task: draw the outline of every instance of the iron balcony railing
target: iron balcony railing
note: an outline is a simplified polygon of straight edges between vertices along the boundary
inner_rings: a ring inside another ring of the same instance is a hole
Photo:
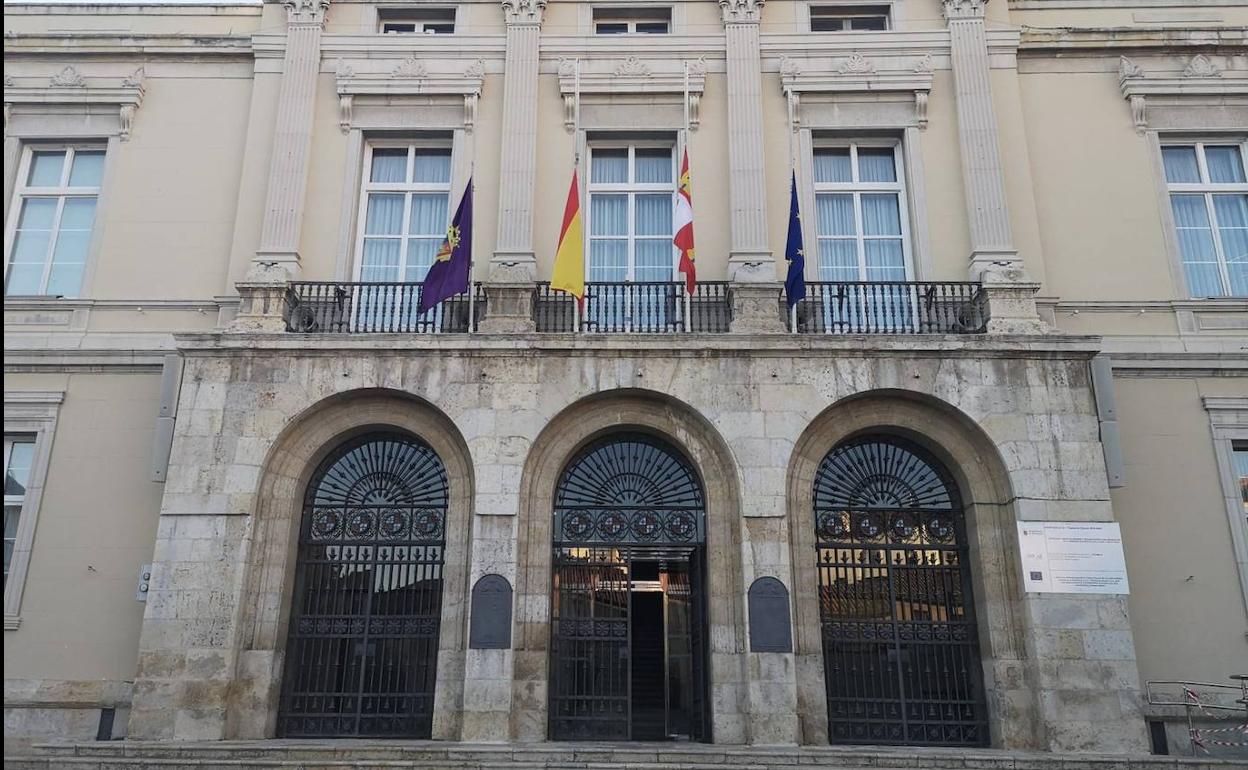
[[[789,311],[789,329],[795,333],[866,334],[977,334],[986,332],[988,316],[986,298],[980,284],[967,282],[807,282],[807,296]]]
[[[537,283],[534,301],[534,318],[537,332],[599,332],[656,334],[687,333],[727,333],[732,317],[728,282],[698,282],[693,294],[687,293],[684,282],[587,282],[583,308],[571,295],[551,288],[548,282]]]
[[[485,307],[485,297],[480,283],[475,284],[471,291],[449,298],[424,314],[417,311],[424,284],[413,282],[291,282],[286,297],[287,331],[309,333],[464,333],[475,330]]]

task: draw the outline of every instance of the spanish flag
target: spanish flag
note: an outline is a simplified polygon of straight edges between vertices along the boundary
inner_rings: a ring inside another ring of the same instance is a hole
[[[574,169],[571,185],[566,203],[550,288],[564,291],[577,298],[578,303],[583,304],[585,291],[585,271],[583,233],[579,202],[579,192],[577,174]]]
[[[688,294],[694,294],[696,284],[695,255],[689,162],[687,148],[683,154],[678,190],[675,197],[674,223],[675,227],[674,244],[680,252],[679,271],[685,274]]]

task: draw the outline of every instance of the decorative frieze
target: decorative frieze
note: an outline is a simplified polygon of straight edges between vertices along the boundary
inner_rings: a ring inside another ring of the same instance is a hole
[[[794,129],[802,124],[802,95],[809,93],[833,95],[840,93],[911,93],[914,101],[914,126],[926,128],[928,97],[932,88],[935,59],[928,53],[916,61],[910,57],[873,58],[856,52],[830,66],[822,62],[782,57],[779,70],[781,86],[790,103]]]
[[[50,85],[53,87],[85,87],[86,83],[84,78],[80,72],[73,66],[66,66],[59,72],[50,78]]]
[[[340,59],[335,67],[337,92],[339,97],[339,125],[344,134],[353,128],[355,110],[361,97],[381,97],[380,102],[406,96],[431,96],[463,99],[463,127],[470,132],[475,124],[478,101],[483,87],[486,67],[483,59],[477,59],[466,64],[442,59],[436,60],[440,71],[433,71],[425,60],[412,55],[384,72],[357,72],[355,67]],[[379,100],[372,98],[364,100],[371,103]],[[440,70],[444,67],[451,68],[449,72]]]

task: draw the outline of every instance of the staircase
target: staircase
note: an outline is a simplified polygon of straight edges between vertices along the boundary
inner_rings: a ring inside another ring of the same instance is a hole
[[[631,647],[632,727],[632,739],[642,741],[658,741],[666,739],[665,682],[665,667],[663,641],[661,627],[648,634],[652,629],[645,629],[648,633],[638,633],[641,629],[635,628]]]
[[[660,743],[544,743],[492,745],[419,741],[326,740],[322,741],[269,740],[186,743],[133,742],[129,741],[38,745],[22,754],[6,753],[4,770],[331,770],[410,768],[449,770],[782,770],[819,767],[852,770],[891,770],[925,768],[996,770],[1192,770],[1196,768],[1248,769],[1247,760],[1205,760],[1180,757],[1137,755],[1062,755],[1045,753],[965,749],[770,746],[766,747]]]

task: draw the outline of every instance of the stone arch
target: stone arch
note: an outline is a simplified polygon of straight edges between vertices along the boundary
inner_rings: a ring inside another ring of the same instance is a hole
[[[799,711],[804,744],[828,743],[827,707],[817,593],[808,588],[817,584],[815,537],[811,508],[811,496],[815,475],[824,456],[843,441],[868,433],[892,434],[909,440],[931,453],[954,478],[964,505],[991,741],[993,746],[1013,748],[1040,746],[1039,736],[1031,734],[1033,720],[1017,712],[1035,708],[1034,697],[1024,676],[1025,636],[1019,577],[1013,488],[1008,468],[994,441],[974,420],[951,405],[928,395],[898,390],[875,390],[840,399],[815,418],[796,441],[789,465],[786,495],[791,516],[790,537],[794,568],[794,603]]]
[[[729,446],[708,420],[687,404],[652,391],[626,390],[593,395],[570,405],[553,418],[531,446],[521,475],[517,540],[517,614],[513,637],[514,663],[511,736],[518,740],[545,740],[547,736],[548,690],[548,663],[552,549],[552,515],[556,486],[565,466],[582,446],[616,430],[650,433],[674,445],[690,461],[700,478],[706,497],[708,573],[708,658],[710,669],[713,739],[717,742],[744,743],[744,591],[741,569],[740,483]]]
[[[261,467],[245,555],[247,567],[241,604],[240,640],[234,685],[228,699],[227,736],[242,738],[274,737],[299,533],[305,491],[321,461],[347,440],[378,430],[411,434],[432,448],[445,466],[449,486],[433,734],[434,739],[459,739],[462,718],[463,664],[466,635],[466,606],[473,484],[473,467],[467,444],[452,421],[429,403],[405,392],[383,389],[362,389],[332,395],[310,406],[292,420],[274,440]]]

